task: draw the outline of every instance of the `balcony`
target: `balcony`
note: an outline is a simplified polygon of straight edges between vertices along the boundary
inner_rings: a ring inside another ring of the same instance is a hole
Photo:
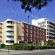
[[[29,30],[25,31],[28,32],[28,31]]]
[[[28,25],[26,25],[26,28],[28,28]]]
[[[24,36],[24,34],[21,35]]]
[[[46,36],[50,36],[52,35],[48,35]]]
[[[13,45],[15,43],[5,43],[5,45]]]
[[[6,38],[6,40],[14,40],[14,38]]]
[[[55,37],[55,36],[51,36],[54,37]]]
[[[12,33],[7,33],[6,36],[14,36],[14,34]]]
[[[54,33],[52,32],[50,31],[50,33]]]
[[[30,35],[31,37],[33,36],[31,35]]]
[[[21,39],[24,40],[24,38]]]
[[[22,29],[22,32],[24,32],[24,29]]]
[[[32,31],[29,32],[32,33]]]
[[[50,30],[55,30],[55,29],[54,29],[50,27],[47,28]]]
[[[55,34],[55,32],[52,33]]]
[[[11,23],[7,23],[6,26],[13,26],[15,25]]]
[[[11,28],[7,28],[6,31],[13,31],[15,30]]]

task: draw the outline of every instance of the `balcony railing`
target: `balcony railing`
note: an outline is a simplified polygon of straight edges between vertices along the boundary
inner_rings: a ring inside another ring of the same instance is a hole
[[[6,26],[14,26],[14,24],[8,23],[7,22]]]
[[[15,30],[11,28],[7,28],[6,31],[13,31]]]
[[[7,33],[6,36],[14,36],[14,34],[12,33]]]
[[[14,38],[6,38],[6,40],[14,40]]]

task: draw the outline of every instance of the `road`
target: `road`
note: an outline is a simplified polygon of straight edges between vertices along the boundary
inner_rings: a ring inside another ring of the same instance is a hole
[[[49,49],[47,50],[39,50],[27,51],[23,50],[19,51],[20,50],[16,51],[9,51],[9,55],[55,55],[55,49]],[[0,55],[8,55],[8,51],[0,51]]]

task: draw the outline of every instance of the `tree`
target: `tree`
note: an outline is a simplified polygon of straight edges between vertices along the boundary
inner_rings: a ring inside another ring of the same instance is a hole
[[[25,9],[25,12],[28,11],[32,12],[31,11],[31,9],[34,7],[38,9],[39,10],[43,7],[47,5],[49,1],[52,1],[50,0],[13,0],[11,1],[16,1],[14,2],[19,1],[23,4],[21,4],[22,9]],[[7,0],[9,1],[11,0]]]

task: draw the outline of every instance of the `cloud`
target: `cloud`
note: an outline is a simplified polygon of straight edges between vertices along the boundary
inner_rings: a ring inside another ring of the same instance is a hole
[[[38,19],[40,17],[34,16],[36,15],[31,14],[31,17],[35,19]]]

